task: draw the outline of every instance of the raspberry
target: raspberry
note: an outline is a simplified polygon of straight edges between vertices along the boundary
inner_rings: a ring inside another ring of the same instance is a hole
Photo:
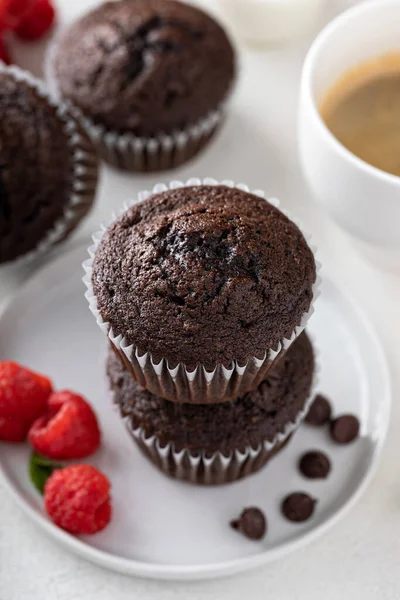
[[[73,534],[94,534],[104,529],[111,519],[110,483],[105,475],[90,465],[81,464],[71,466],[55,471],[46,482],[44,493],[45,510],[56,525]]]
[[[5,42],[3,38],[0,33],[0,60],[4,62],[6,64],[11,64],[11,59]]]
[[[80,459],[88,456],[97,450],[100,444],[100,432],[95,414],[89,404],[80,396],[69,391],[54,392],[49,398],[47,412],[37,419],[30,428],[28,438],[33,448],[41,455],[58,460]]]
[[[17,36],[24,40],[32,41],[40,39],[46,34],[53,24],[55,17],[55,11],[50,1],[51,0],[25,0],[26,10],[20,13],[13,28],[13,30]],[[16,0],[20,3],[21,3],[21,0]]]
[[[3,29],[13,29],[18,22],[22,15],[28,10],[30,10],[30,5],[34,0],[0,0],[0,17],[1,25]]]
[[[0,0],[0,26],[2,30],[14,30],[22,19],[31,12],[36,0]]]
[[[48,398],[52,390],[51,381],[46,377],[29,370],[15,362],[5,361],[0,363],[0,438],[9,441],[17,441],[23,437],[23,431],[27,432],[31,424],[46,410]]]
[[[0,440],[8,442],[21,442],[25,440],[29,429],[29,423],[23,420],[12,417],[0,417]]]

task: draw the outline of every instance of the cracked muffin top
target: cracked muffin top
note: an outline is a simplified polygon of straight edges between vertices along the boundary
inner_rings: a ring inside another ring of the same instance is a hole
[[[54,63],[56,78],[62,95],[79,107],[89,118],[111,130],[122,132],[129,131],[139,136],[150,136],[184,128],[195,123],[220,105],[225,98],[234,79],[235,69],[234,51],[223,29],[211,18],[197,8],[172,0],[122,0],[102,5],[73,24],[60,39]]]
[[[55,109],[30,86],[25,82],[17,80],[11,72],[0,72],[0,107],[1,115],[0,138],[0,263],[8,262],[33,250],[63,213],[71,192],[72,159],[63,122],[58,116]]]
[[[211,369],[218,363],[228,364],[235,359],[242,362],[253,356],[263,358],[266,350],[276,348],[280,340],[290,336],[311,304],[316,273],[314,257],[299,229],[277,209],[262,198],[240,190],[223,186],[194,186],[163,192],[133,206],[114,222],[104,234],[94,258],[92,280],[99,310],[104,320],[110,323],[115,334],[121,334],[142,352],[150,351],[155,359],[166,358],[171,366],[181,362],[191,367],[200,363]]]

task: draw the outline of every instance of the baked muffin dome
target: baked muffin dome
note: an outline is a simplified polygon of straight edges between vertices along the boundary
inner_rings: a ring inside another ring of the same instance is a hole
[[[97,180],[97,159],[93,148],[82,130],[80,141],[88,152],[83,157],[82,166],[86,165],[87,193],[81,190],[82,196],[76,196],[76,204],[68,219],[64,218],[74,192],[75,178],[74,148],[67,130],[68,117],[61,118],[57,109],[40,93],[31,81],[24,81],[19,71],[12,68],[1,68],[0,74],[0,263],[8,262],[34,251],[62,218],[64,226],[54,238],[55,243],[61,241],[72,231],[91,207]],[[79,124],[74,131],[79,132]]]
[[[164,357],[171,366],[180,363],[190,366],[201,364],[212,370],[217,363],[228,365],[234,360],[245,363],[250,357],[264,358],[267,349],[276,349],[283,338],[289,338],[311,305],[316,272],[314,257],[298,227],[276,208],[262,198],[236,188],[200,185],[163,192],[133,206],[114,222],[103,235],[93,262],[92,284],[101,318],[110,324],[115,335],[121,335],[141,353],[150,352],[155,361]]]
[[[180,130],[196,122],[221,105],[230,89],[235,73],[234,51],[224,31],[213,19],[197,8],[174,0],[122,0],[103,4],[70,26],[60,40],[54,60],[54,71],[61,94],[80,108],[87,117],[111,130],[123,133],[127,131],[146,137]]]

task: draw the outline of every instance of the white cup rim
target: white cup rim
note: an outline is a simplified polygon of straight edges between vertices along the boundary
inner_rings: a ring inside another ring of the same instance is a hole
[[[266,5],[264,6],[272,5],[276,5],[278,6],[282,4],[286,4],[286,5],[290,4],[297,3],[300,1],[306,2],[309,0],[244,0],[244,3],[248,3],[247,2],[255,4]],[[321,0],[315,0],[313,1],[320,2],[322,1]],[[231,2],[231,0],[226,1]]]
[[[302,93],[303,97],[311,108],[311,114],[312,118],[321,130],[322,134],[327,142],[346,160],[351,163],[354,167],[385,182],[393,185],[400,186],[400,177],[386,172],[370,164],[358,157],[346,148],[332,133],[326,125],[320,114],[312,88],[312,79],[317,61],[321,50],[328,39],[339,33],[343,24],[351,17],[381,8],[382,6],[399,5],[399,0],[368,0],[347,10],[336,17],[317,35],[308,52],[304,63],[302,77]]]

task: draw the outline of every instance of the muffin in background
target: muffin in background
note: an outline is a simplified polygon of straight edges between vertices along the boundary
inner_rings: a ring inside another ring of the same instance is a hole
[[[272,367],[267,377],[257,388],[230,402],[208,405],[176,404],[155,396],[137,384],[110,347],[107,364],[107,372],[114,400],[130,434],[147,457],[166,474],[195,483],[218,484],[231,482],[258,471],[282,448],[287,444],[306,414],[313,396],[314,358],[312,344],[304,332],[293,344],[282,359]]]
[[[0,265],[22,257],[26,259],[46,250],[65,239],[74,230],[91,208],[95,194],[97,182],[97,157],[94,147],[79,123],[62,105],[56,106],[50,101],[40,84],[30,75],[17,68],[0,65],[0,74]]]
[[[67,28],[50,51],[48,63],[48,78],[51,88],[78,108],[84,116],[87,129],[97,144],[104,160],[119,168],[135,171],[153,171],[174,168],[190,159],[205,146],[221,123],[224,105],[234,82],[236,68],[234,50],[224,30],[209,16],[195,7],[173,0],[122,0],[103,4]]]
[[[95,236],[95,245],[90,249],[91,259],[85,263],[87,296],[91,309],[103,331],[108,335],[120,357],[140,384],[156,395],[177,402],[202,404],[220,402],[235,398],[256,387],[263,380],[274,361],[302,331],[312,310],[316,281],[316,266],[313,254],[299,228],[272,204],[243,189],[221,185],[190,185],[177,188],[173,181],[170,188],[156,185],[155,193],[141,203],[134,204],[104,231]]]

